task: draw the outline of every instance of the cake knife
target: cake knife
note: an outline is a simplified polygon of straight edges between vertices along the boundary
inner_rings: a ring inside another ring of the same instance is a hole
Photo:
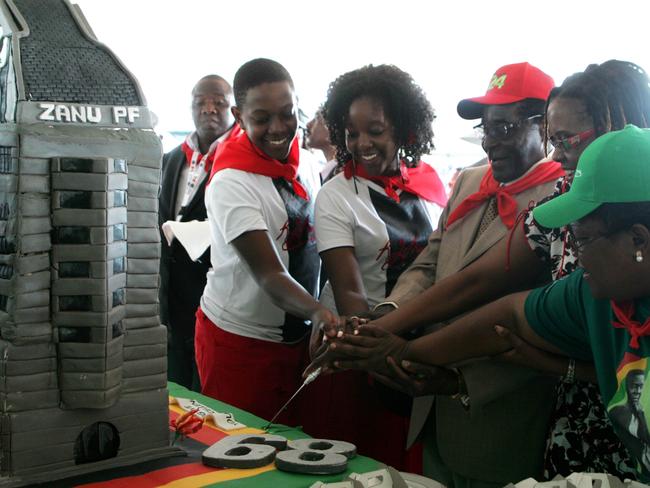
[[[302,384],[286,403],[284,404],[269,422],[263,429],[265,431],[270,427],[277,418],[287,407],[293,400],[302,390],[306,386],[312,382],[320,375],[323,368],[319,367],[308,375],[305,379]]]

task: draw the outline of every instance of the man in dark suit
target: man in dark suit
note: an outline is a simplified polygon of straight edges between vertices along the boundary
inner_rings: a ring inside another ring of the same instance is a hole
[[[169,220],[178,221],[207,220],[207,215],[204,200],[205,187],[209,176],[213,155],[219,143],[227,138],[234,124],[234,120],[230,110],[233,99],[232,88],[226,80],[217,75],[207,75],[199,80],[192,91],[192,115],[196,130],[181,145],[163,156],[162,184],[159,202],[159,217],[160,225]],[[160,314],[162,323],[168,326],[168,380],[200,392],[200,385],[194,355],[194,333],[195,315],[206,281],[206,274],[210,266],[209,250],[196,262],[192,261],[181,244],[175,238],[169,246],[163,235],[162,243],[160,301]]]

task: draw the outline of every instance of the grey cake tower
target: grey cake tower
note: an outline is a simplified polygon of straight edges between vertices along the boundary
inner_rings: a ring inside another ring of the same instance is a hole
[[[15,485],[57,478],[177,453],[169,447],[168,400],[166,386],[166,329],[159,323],[157,295],[160,249],[157,210],[162,145],[152,129],[151,116],[136,80],[106,47],[98,43],[78,8],[65,0],[0,0],[0,267],[0,485]]]

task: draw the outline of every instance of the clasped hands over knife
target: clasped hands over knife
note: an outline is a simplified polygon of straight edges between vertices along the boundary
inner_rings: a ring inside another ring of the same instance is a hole
[[[393,388],[415,396],[434,394],[452,395],[465,392],[464,380],[457,370],[448,367],[417,363],[409,359],[409,350],[410,342],[381,328],[365,318],[351,317],[340,317],[336,325],[322,325],[312,339],[312,362],[305,371],[304,376],[321,366],[324,373],[331,373],[337,370],[350,369],[358,369],[365,370],[382,382]],[[529,367],[554,375],[561,376],[566,369],[567,358],[543,351],[528,343],[514,333],[501,326],[495,326],[495,332],[510,344],[511,349],[494,357],[494,359]],[[595,382],[595,372],[592,364],[580,362],[576,375],[579,379]]]
[[[331,373],[338,370],[351,369],[366,370],[379,381],[393,388],[415,396],[435,393],[452,395],[458,392],[458,377],[455,371],[447,368],[417,363],[405,359],[409,345],[408,341],[373,324],[367,318],[351,317],[341,317],[339,324],[335,326],[325,325],[320,330],[320,334],[312,335],[312,362],[305,371],[304,376],[321,366],[324,373]]]

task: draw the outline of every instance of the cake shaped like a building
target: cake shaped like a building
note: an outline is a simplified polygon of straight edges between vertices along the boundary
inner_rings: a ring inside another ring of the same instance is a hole
[[[176,452],[169,449],[168,400],[166,385],[166,329],[159,322],[157,296],[160,247],[157,205],[162,150],[138,83],[113,54],[97,40],[78,8],[65,0],[0,0],[0,485],[17,485],[57,478],[164,456]]]

